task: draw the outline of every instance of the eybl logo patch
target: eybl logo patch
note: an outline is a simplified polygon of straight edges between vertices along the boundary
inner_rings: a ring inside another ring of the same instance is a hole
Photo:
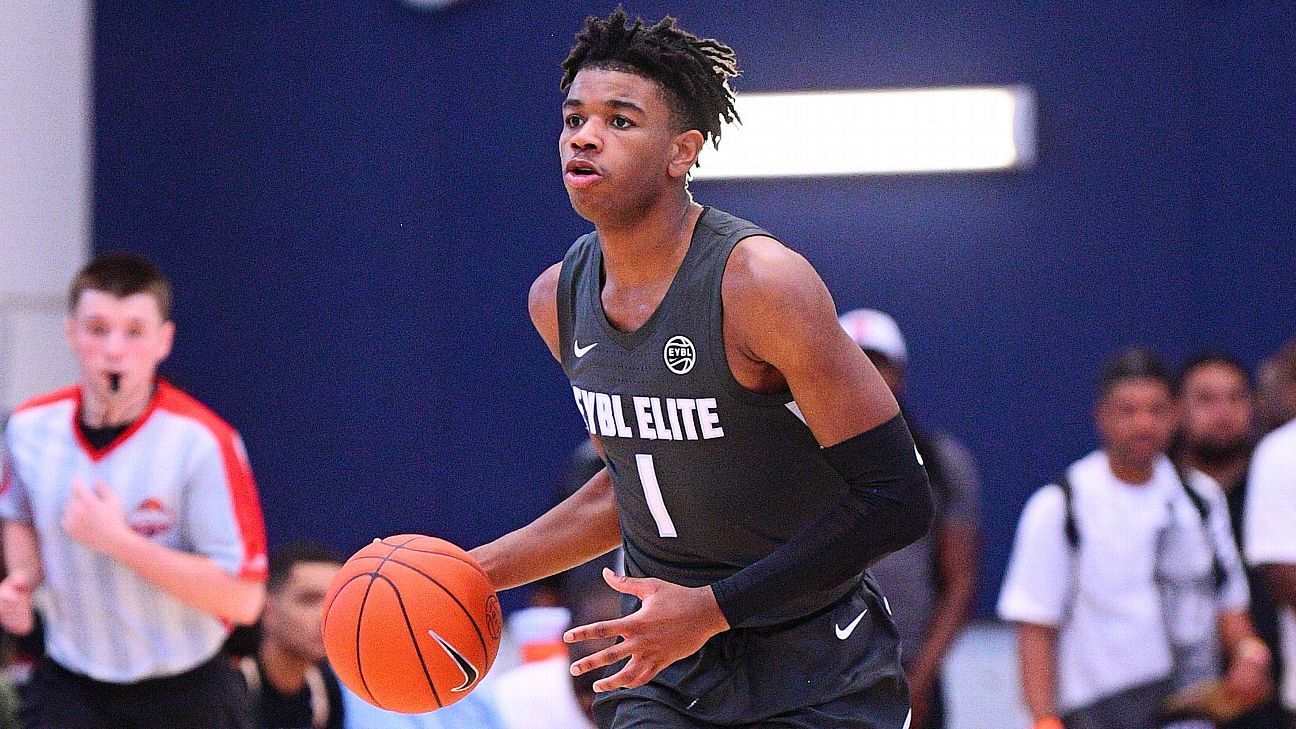
[[[678,375],[686,374],[692,369],[696,361],[696,351],[693,343],[685,336],[677,335],[670,338],[665,344],[663,357],[666,365],[671,372]]]

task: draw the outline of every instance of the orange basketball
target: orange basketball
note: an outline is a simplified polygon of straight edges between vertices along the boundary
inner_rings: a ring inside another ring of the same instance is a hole
[[[452,704],[475,688],[496,659],[503,624],[498,599],[483,570],[467,552],[444,540],[420,535],[398,535],[375,541],[351,556],[333,580],[324,604],[323,633],[327,657],[341,681],[363,699],[380,708],[405,713],[421,713]]]

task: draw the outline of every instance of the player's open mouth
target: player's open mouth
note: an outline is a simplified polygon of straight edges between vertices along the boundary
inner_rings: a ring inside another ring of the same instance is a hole
[[[568,187],[580,188],[591,186],[602,179],[602,174],[592,162],[582,159],[573,159],[567,163],[564,169],[564,181]]]

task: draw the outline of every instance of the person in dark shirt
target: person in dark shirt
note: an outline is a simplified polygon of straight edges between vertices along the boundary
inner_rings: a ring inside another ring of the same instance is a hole
[[[919,451],[924,458],[936,507],[932,529],[922,539],[884,558],[870,568],[893,609],[902,642],[902,658],[910,685],[913,720],[911,729],[942,729],[946,724],[944,693],[940,678],[943,661],[968,618],[975,597],[979,546],[979,502],[980,478],[970,452],[960,441],[942,431],[926,431],[915,424],[910,412],[905,411]],[[908,347],[893,317],[875,309],[856,309],[841,315],[842,327],[868,356],[902,404],[909,363]]]
[[[321,627],[323,601],[330,582],[342,563],[341,558],[328,548],[313,544],[297,543],[278,548],[270,553],[266,604],[261,623],[262,639],[256,655],[240,659],[239,665],[253,700],[254,726],[260,729],[343,729],[343,707],[340,684],[326,662]]]
[[[1226,496],[1232,529],[1240,551],[1244,553],[1242,541],[1248,470],[1256,441],[1256,401],[1249,373],[1239,361],[1225,352],[1208,351],[1191,358],[1181,368],[1176,381],[1183,417],[1177,440],[1176,460],[1209,476],[1216,481]],[[1277,607],[1258,569],[1248,566],[1247,577],[1251,595],[1250,612],[1257,634],[1268,646],[1273,657],[1272,669],[1275,682],[1282,670]],[[1221,727],[1225,729],[1265,729],[1282,725],[1282,709],[1275,698]]]

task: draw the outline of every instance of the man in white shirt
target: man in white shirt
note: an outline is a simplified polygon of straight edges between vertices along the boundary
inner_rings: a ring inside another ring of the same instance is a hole
[[[1296,420],[1292,420],[1265,437],[1256,449],[1251,466],[1245,528],[1245,545],[1249,562],[1261,568],[1272,596],[1284,608],[1281,618],[1283,652],[1285,666],[1280,693],[1285,707],[1289,713],[1287,720],[1290,728],[1296,725],[1296,662],[1296,616],[1292,613],[1296,605]]]
[[[1247,585],[1228,522],[1228,512],[1220,489],[1206,476],[1193,472],[1185,484],[1165,454],[1177,421],[1169,375],[1154,354],[1136,348],[1116,357],[1103,372],[1095,417],[1103,447],[1070,466],[1061,482],[1039,490],[1025,506],[998,607],[1001,617],[1018,624],[1024,697],[1038,728],[1152,729],[1164,700],[1174,690],[1214,674],[1218,642],[1235,657],[1227,681],[1236,695],[1252,702],[1265,694],[1269,654],[1252,629],[1247,613]]]

